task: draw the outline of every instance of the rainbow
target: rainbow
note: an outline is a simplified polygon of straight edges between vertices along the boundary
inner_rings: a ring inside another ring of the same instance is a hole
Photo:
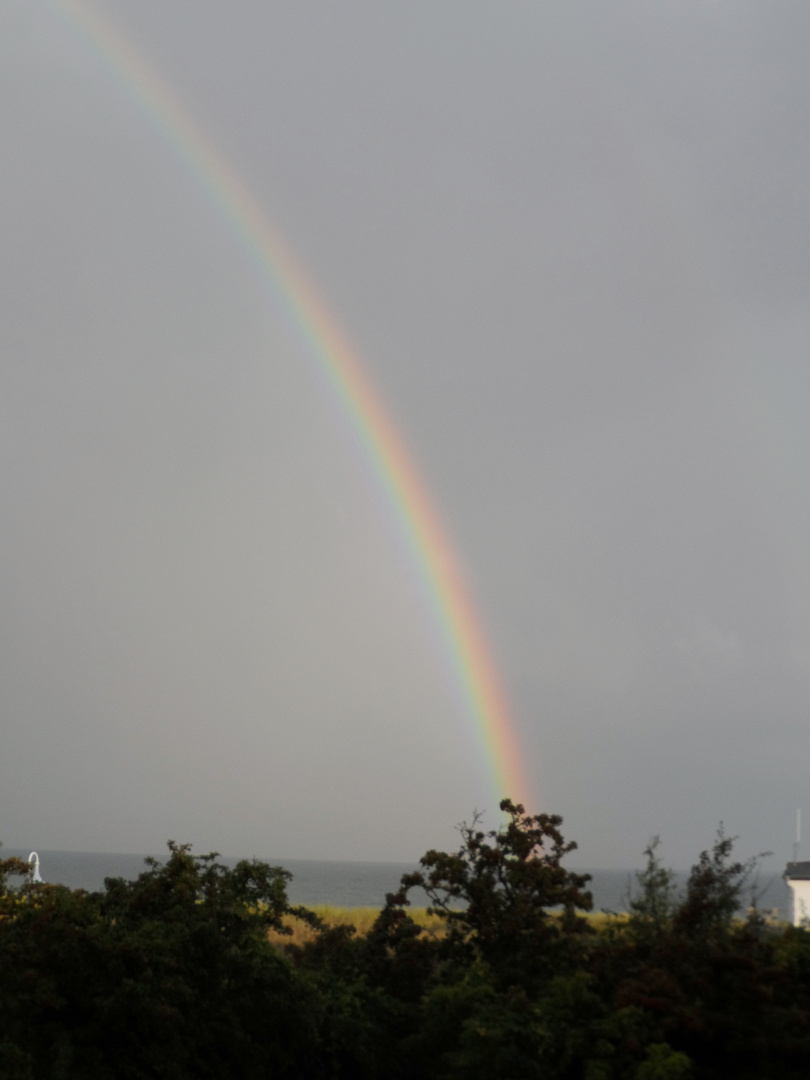
[[[287,244],[269,221],[260,204],[186,110],[174,92],[112,24],[84,0],[51,0],[52,8],[83,36],[97,57],[149,117],[204,188],[249,255],[280,308],[294,338],[327,380],[331,391],[348,420],[392,510],[427,595],[463,701],[487,761],[496,800],[506,796],[532,807],[517,737],[486,640],[443,529],[423,483],[390,416],[348,340]]]

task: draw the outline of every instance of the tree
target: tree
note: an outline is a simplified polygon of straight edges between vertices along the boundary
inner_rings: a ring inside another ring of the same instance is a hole
[[[665,868],[658,857],[659,837],[655,836],[650,841],[644,852],[646,863],[644,869],[636,874],[637,890],[629,897],[630,928],[638,938],[658,938],[670,929],[673,915],[677,905],[677,892],[674,873],[671,869]]]
[[[402,876],[400,892],[389,896],[371,938],[378,980],[382,977],[389,992],[413,1003],[419,986],[418,1007],[410,1011],[411,1031],[400,1031],[402,1058],[410,1063],[400,1076],[476,1078],[506,1076],[561,1078],[574,1059],[581,1062],[588,1051],[593,1014],[601,1006],[589,991],[590,977],[577,971],[590,926],[577,913],[591,908],[591,897],[585,888],[589,877],[566,870],[561,860],[577,846],[564,840],[559,827],[563,820],[555,815],[526,815],[523,806],[504,799],[500,805],[509,818],[503,828],[486,832],[479,828],[480,814],[459,827],[462,842],[455,854],[430,850],[420,861],[422,870]],[[431,943],[424,942],[406,912],[409,891],[418,887],[427,892],[431,913],[442,915],[447,932]],[[572,1016],[572,1026],[564,1031],[556,1018]]]
[[[170,843],[167,863],[148,860],[148,869],[132,882],[107,878],[105,892],[91,894],[54,885],[25,885],[6,919],[0,919],[0,1029],[7,1043],[2,1052],[10,1062],[20,1052],[30,1059],[31,1075],[93,1078],[140,1077],[316,1077],[328,1074],[321,1051],[326,1009],[317,988],[267,941],[268,928],[282,929],[285,914],[309,915],[287,903],[287,871],[258,862],[241,862],[231,869],[217,863],[215,855],[194,856],[189,846]]]
[[[731,928],[733,919],[739,912],[744,888],[758,862],[764,855],[754,856],[743,862],[732,860],[733,846],[737,838],[726,836],[721,822],[711,851],[704,850],[691,870],[684,899],[678,907],[674,917],[674,925],[677,930],[703,937],[726,933]]]
[[[29,868],[28,862],[13,856],[5,859],[0,859],[0,901],[8,898],[8,878],[15,876],[28,876]]]
[[[790,1070],[806,1051],[806,1017],[800,1017],[788,989],[784,973],[775,962],[774,938],[756,914],[742,918],[741,902],[747,881],[758,859],[736,860],[733,856],[734,838],[728,837],[720,826],[713,848],[703,852],[692,869],[683,896],[676,899],[672,874],[660,866],[654,840],[647,849],[647,868],[638,877],[642,892],[633,899],[623,948],[620,931],[610,959],[617,984],[614,1010],[637,1010],[641,1029],[647,1027],[648,1058],[638,1076],[664,1076],[693,1062],[699,1075],[756,1078],[797,1075]]]
[[[403,902],[410,888],[421,887],[428,895],[431,911],[443,915],[447,925],[447,948],[479,954],[507,983],[512,979],[523,985],[528,975],[558,973],[561,943],[585,933],[589,926],[576,912],[591,910],[592,898],[585,888],[591,877],[564,869],[562,859],[576,848],[575,842],[566,842],[560,832],[561,816],[544,814],[527,816],[522,805],[504,798],[499,807],[509,816],[505,828],[483,832],[478,827],[481,815],[475,814],[472,823],[459,826],[463,844],[452,854],[430,850],[420,861],[423,870],[403,877],[400,897]]]

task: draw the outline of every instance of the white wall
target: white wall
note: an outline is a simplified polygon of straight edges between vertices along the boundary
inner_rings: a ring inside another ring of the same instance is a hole
[[[789,879],[787,883],[791,892],[791,906],[790,917],[793,925],[798,926],[805,920],[810,920],[810,880],[800,880],[790,881]]]

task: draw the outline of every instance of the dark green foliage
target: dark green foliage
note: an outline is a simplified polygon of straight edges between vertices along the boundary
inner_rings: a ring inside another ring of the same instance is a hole
[[[685,1054],[675,1051],[667,1043],[656,1043],[648,1046],[645,1059],[639,1066],[635,1074],[635,1080],[687,1080],[693,1073],[692,1063]]]
[[[403,890],[421,886],[430,898],[431,909],[446,919],[445,952],[463,959],[478,956],[489,965],[501,985],[538,983],[563,970],[577,952],[571,947],[588,929],[588,923],[576,914],[578,910],[591,910],[592,900],[585,888],[589,876],[572,873],[562,866],[562,861],[577,845],[565,842],[559,830],[562,818],[552,815],[527,816],[522,806],[503,799],[501,808],[509,817],[505,828],[485,833],[477,828],[478,820],[460,826],[462,845],[454,854],[430,851],[420,860],[423,870],[403,878]]]
[[[692,869],[689,877],[686,895],[675,914],[674,925],[677,930],[702,938],[713,937],[727,933],[739,908],[744,887],[757,861],[756,857],[744,863],[731,861],[734,839],[725,835],[721,824],[712,850],[702,852],[698,862]]]
[[[640,938],[659,938],[671,928],[672,917],[677,905],[677,893],[674,873],[662,865],[656,853],[661,840],[656,836],[650,842],[644,853],[647,861],[644,869],[636,874],[637,890],[629,899],[629,910],[633,917],[630,924],[632,932]]]
[[[523,807],[504,800],[500,806],[509,818],[503,829],[483,833],[477,821],[460,827],[462,844],[456,853],[429,851],[421,860],[422,870],[403,877],[400,893],[391,896],[368,942],[374,962],[369,970],[392,996],[413,1007],[400,1013],[411,1022],[399,1032],[415,1070],[402,1075],[449,1077],[564,1075],[555,1071],[557,1059],[574,1060],[582,1052],[581,1011],[562,1047],[553,1010],[573,987],[587,997],[588,989],[576,973],[589,935],[588,923],[576,913],[591,908],[586,876],[567,872],[561,861],[576,846],[565,842],[559,830],[561,818],[548,815],[526,816]],[[431,911],[444,917],[447,933],[436,941],[425,940],[405,913],[410,888],[422,887],[430,898]]]
[[[769,926],[755,911],[742,919],[739,906],[753,863],[733,859],[733,841],[720,832],[712,849],[701,854],[681,897],[652,840],[625,919],[614,918],[594,929],[581,913],[591,906],[586,877],[564,869],[563,860],[575,847],[563,839],[558,816],[525,814],[523,808],[505,800],[506,825],[497,831],[462,825],[458,852],[429,851],[386,903],[369,935],[359,937],[350,926],[328,927],[286,901],[287,871],[255,861],[227,869],[212,855],[196,857],[188,846],[171,844],[165,865],[152,860],[134,883],[110,878],[101,894],[15,881],[29,869],[19,860],[0,861],[0,1080],[112,1080],[116,1078],[342,1078],[379,1080],[796,1080],[810,1075],[810,935],[806,929]],[[408,914],[410,889],[424,887],[447,932],[427,933]],[[305,946],[273,945],[291,914],[310,922],[315,938]]]
[[[638,877],[641,893],[634,899],[626,928],[612,944],[614,1003],[619,1008],[635,1008],[644,1019],[652,1046],[667,1045],[673,1054],[685,1055],[698,1077],[735,1077],[804,1076],[810,1059],[810,1044],[807,1040],[810,1015],[800,1003],[805,995],[777,961],[777,942],[786,932],[767,927],[756,911],[741,919],[740,904],[746,882],[757,860],[741,862],[732,859],[733,841],[720,830],[712,851],[704,851],[691,872],[683,898],[675,898],[671,875],[659,866],[655,840],[647,850],[648,866]],[[643,1075],[657,1075],[655,1069],[687,1067],[669,1063],[662,1049],[647,1061]]]
[[[267,942],[267,928],[280,926],[281,916],[290,910],[286,900],[287,872],[258,863],[240,863],[231,871],[215,862],[215,856],[193,857],[188,847],[170,844],[170,857],[163,867],[155,863],[133,883],[109,879],[104,894],[91,894],[48,885],[25,885],[19,893],[4,893],[0,908],[0,1026],[5,1040],[0,1050],[19,1072],[30,1066],[34,1077],[243,1077],[327,1075],[319,1053],[324,1006],[314,988]]]
[[[0,895],[5,894],[8,887],[8,878],[16,876],[27,876],[29,871],[29,866],[25,861],[15,857],[5,859],[0,859]]]

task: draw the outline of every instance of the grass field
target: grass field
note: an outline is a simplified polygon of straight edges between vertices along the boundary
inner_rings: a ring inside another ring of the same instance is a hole
[[[353,926],[358,937],[368,934],[379,914],[379,909],[374,907],[343,907],[328,905],[317,905],[308,909],[318,916],[329,927],[344,925]],[[284,919],[284,924],[293,932],[289,935],[285,935],[270,930],[269,940],[280,945],[303,944],[314,939],[316,934],[307,923],[300,919],[289,917]],[[440,916],[428,914],[427,908],[407,908],[407,912],[416,924],[435,936],[441,936],[444,932],[444,921]],[[626,921],[626,914],[613,915],[600,912],[583,915],[596,931],[604,930],[610,923]]]
[[[366,935],[379,915],[379,909],[374,907],[343,907],[328,905],[319,905],[308,908],[330,927],[345,925],[353,926],[357,934],[361,936]],[[292,931],[292,935],[284,935],[271,931],[269,935],[270,940],[281,945],[301,944],[314,939],[315,933],[303,920],[289,917],[283,921]],[[436,934],[441,934],[444,929],[444,921],[438,916],[428,914],[426,908],[408,908],[408,914],[416,923],[427,931]]]

